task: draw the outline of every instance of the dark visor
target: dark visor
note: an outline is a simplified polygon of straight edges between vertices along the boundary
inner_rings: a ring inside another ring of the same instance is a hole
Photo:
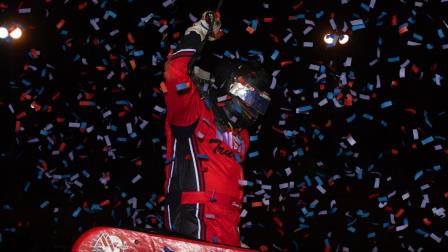
[[[270,101],[270,97],[265,92],[261,92],[257,90],[251,86],[247,84],[243,84],[238,82],[235,82],[231,84],[229,93],[233,95],[243,101],[245,105],[255,110],[260,114],[264,115],[269,105]]]

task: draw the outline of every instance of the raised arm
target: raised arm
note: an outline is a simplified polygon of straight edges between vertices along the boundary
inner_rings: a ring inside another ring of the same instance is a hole
[[[200,97],[198,92],[189,75],[189,67],[195,57],[201,52],[203,45],[207,40],[212,41],[220,37],[222,34],[220,30],[220,24],[219,13],[208,11],[203,14],[201,19],[186,30],[184,35],[181,39],[178,47],[169,57],[165,65],[165,83],[167,91],[165,98],[167,109],[167,119],[170,124],[177,126],[190,126],[197,120],[199,115]]]

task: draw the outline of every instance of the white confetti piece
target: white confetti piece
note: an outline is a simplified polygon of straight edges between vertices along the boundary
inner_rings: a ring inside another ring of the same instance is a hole
[[[140,174],[139,174],[138,174],[130,181],[134,184],[143,178],[142,177]]]

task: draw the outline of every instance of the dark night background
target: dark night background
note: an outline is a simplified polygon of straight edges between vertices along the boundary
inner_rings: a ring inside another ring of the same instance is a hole
[[[448,248],[448,223],[444,212],[448,204],[447,170],[448,142],[448,80],[448,1],[348,1],[250,0],[244,1],[224,1],[221,11],[225,36],[219,41],[207,43],[199,64],[207,70],[222,57],[238,57],[243,60],[263,58],[263,64],[273,75],[272,95],[273,101],[265,118],[250,130],[252,140],[245,165],[246,195],[241,226],[242,240],[252,248],[266,251],[442,251]],[[164,101],[159,85],[163,78],[163,65],[170,48],[174,47],[187,27],[206,10],[214,9],[218,1],[66,0],[0,1],[0,25],[21,24],[25,31],[21,40],[0,40],[0,116],[1,120],[0,141],[0,251],[67,251],[82,232],[100,225],[147,231],[161,230],[162,224],[165,137],[163,133]],[[327,48],[321,37],[331,29],[331,17],[341,32],[345,21],[352,36],[348,44]],[[364,27],[352,27],[353,20],[362,20]],[[305,47],[303,42],[313,42],[313,47]],[[252,34],[246,30],[250,25],[255,30]],[[344,65],[349,56],[352,64]],[[305,35],[308,26],[313,29]]]

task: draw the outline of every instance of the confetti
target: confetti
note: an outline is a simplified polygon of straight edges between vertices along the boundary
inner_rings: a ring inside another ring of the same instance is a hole
[[[244,190],[240,230],[243,242],[260,251],[356,250],[359,246],[373,252],[391,244],[412,251],[435,249],[443,252],[448,234],[445,213],[448,192],[440,190],[447,165],[446,107],[440,105],[446,95],[447,59],[440,56],[448,49],[446,21],[440,14],[448,1],[402,1],[387,7],[374,0],[359,2],[344,0],[331,4],[297,0],[291,2],[257,1],[241,17],[238,4],[225,1],[222,8],[223,24],[227,39],[222,46],[207,46],[212,59],[257,60],[270,70],[268,83],[273,100],[267,115],[254,127],[249,130],[250,142],[243,170],[245,179],[238,182]],[[168,0],[144,4],[137,1],[44,1],[29,6],[22,2],[0,4],[0,13],[11,11],[23,17],[31,13],[38,20],[23,31],[45,31],[53,43],[34,43],[28,35],[24,54],[14,51],[17,67],[4,86],[7,99],[0,97],[0,107],[5,112],[4,121],[11,120],[11,129],[4,134],[11,137],[14,151],[0,149],[0,158],[12,157],[18,164],[0,166],[17,168],[18,178],[11,178],[7,169],[5,181],[20,185],[6,186],[8,195],[21,196],[0,202],[11,224],[0,229],[0,244],[8,243],[35,228],[36,218],[51,216],[46,232],[55,234],[35,246],[37,250],[51,250],[62,241],[71,239],[96,224],[90,220],[101,220],[112,226],[150,230],[163,229],[164,189],[156,186],[164,176],[163,163],[168,164],[166,142],[163,131],[167,108],[163,101],[166,92],[163,68],[169,52],[177,46],[186,25],[198,21],[200,11],[197,6],[181,7],[180,1]],[[336,43],[330,47],[323,45],[322,32],[349,33],[350,39],[346,47]],[[180,95],[191,89],[191,83],[186,81],[175,86]],[[203,142],[207,132],[202,128],[193,133]],[[231,97],[222,94],[216,101],[221,105]],[[317,227],[321,221],[335,223],[332,227]],[[196,154],[201,163],[207,161],[208,155]],[[233,37],[251,37],[233,41]],[[23,202],[31,205],[24,211]],[[204,213],[209,220],[216,216]]]

